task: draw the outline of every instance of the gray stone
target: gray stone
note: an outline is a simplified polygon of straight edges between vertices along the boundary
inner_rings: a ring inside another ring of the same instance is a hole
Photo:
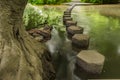
[[[65,10],[67,11],[64,11],[64,15],[71,15],[71,12],[69,10]]]
[[[68,35],[74,36],[72,35],[76,34],[82,34],[83,32],[83,28],[79,26],[71,26],[67,28]]]
[[[73,18],[69,16],[70,17],[66,16],[68,17],[64,17],[63,20],[70,20],[70,22]]]
[[[66,21],[70,20],[68,21],[73,20],[71,17],[64,17],[63,20],[63,24],[67,23],[66,22]]]
[[[71,15],[71,13],[64,13],[64,15]]]
[[[71,15],[63,15],[63,19],[66,17],[71,17]]]
[[[67,26],[65,27],[73,26],[77,26],[77,22],[76,21],[68,20],[69,21],[66,21],[65,25]]]
[[[83,49],[87,49],[89,45],[89,41],[90,37],[88,35],[84,34],[75,34],[72,38],[72,44],[77,47]]]
[[[80,52],[79,53],[77,56],[77,62],[78,66],[79,66],[85,70],[85,71],[96,74],[96,73],[99,74],[101,73],[104,65],[105,57],[101,54],[94,50],[83,50]]]

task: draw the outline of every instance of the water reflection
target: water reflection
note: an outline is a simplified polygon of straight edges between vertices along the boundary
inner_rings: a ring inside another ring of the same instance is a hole
[[[72,12],[74,13],[73,15],[74,19],[78,21],[78,25],[84,27],[85,31],[85,33],[90,35],[91,37],[90,45],[89,49],[95,49],[97,50],[104,55],[105,55],[106,59],[104,69],[101,75],[100,75],[96,77],[89,75],[82,75],[85,76],[87,78],[120,78],[119,74],[120,74],[120,42],[120,16],[120,6],[118,5],[112,6],[114,5],[105,5],[103,6],[92,6],[80,7],[82,6],[75,7],[74,11]],[[116,11],[117,9],[117,13]]]

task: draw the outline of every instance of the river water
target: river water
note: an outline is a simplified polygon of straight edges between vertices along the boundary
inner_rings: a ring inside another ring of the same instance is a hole
[[[67,37],[66,32],[54,28],[52,34],[53,35],[51,40],[46,43],[53,57],[54,63],[56,67],[57,77],[56,75],[56,80],[78,80],[96,79],[106,79],[104,78],[111,79],[120,79],[120,5],[94,5],[90,6],[77,6],[73,9],[72,14],[73,19],[78,22],[78,25],[84,28],[84,34],[86,34],[90,35],[90,44],[89,49],[96,50],[105,56],[105,64],[102,73],[99,75],[94,75],[83,72],[77,68],[78,69],[74,71],[75,67],[76,51],[72,50],[72,47],[71,42]]]

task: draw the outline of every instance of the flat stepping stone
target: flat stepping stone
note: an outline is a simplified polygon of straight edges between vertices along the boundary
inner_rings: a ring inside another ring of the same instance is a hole
[[[83,28],[79,26],[71,26],[67,28],[67,31],[69,35],[73,36],[75,34],[82,34],[83,32]]]
[[[65,22],[66,27],[75,26],[77,26],[77,22],[75,21],[69,20],[67,21],[66,19],[66,24]]]
[[[70,14],[71,16],[71,12],[69,10],[65,10],[67,11],[64,11],[64,15]]]
[[[72,22],[73,18],[69,17],[64,17],[63,20],[63,24],[67,23],[65,22],[69,20],[70,21],[71,20]]]
[[[71,15],[67,14],[68,15],[63,15],[63,19],[66,17],[71,17]]]
[[[77,47],[81,49],[87,49],[89,45],[89,41],[90,37],[88,35],[84,34],[75,34],[72,38],[72,44]]]
[[[95,50],[83,50],[80,52],[79,53],[77,56],[77,62],[78,66],[79,66],[85,70],[86,71],[92,73],[93,73],[97,74],[95,73],[100,74],[102,71],[105,59],[105,57],[101,54]]]
[[[64,13],[64,15],[71,15],[71,13]]]
[[[73,18],[69,16],[67,16],[62,19],[64,20],[72,20]]]

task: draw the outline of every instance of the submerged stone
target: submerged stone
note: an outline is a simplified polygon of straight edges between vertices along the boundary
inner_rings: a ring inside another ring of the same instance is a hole
[[[67,28],[68,35],[72,37],[74,34],[82,34],[83,32],[83,28],[79,26],[71,26]]]
[[[88,35],[84,34],[75,34],[72,38],[72,44],[77,47],[83,49],[87,49],[89,45],[89,41],[90,37]]]
[[[96,73],[99,74],[102,72],[103,67],[105,59],[105,57],[101,54],[98,52],[94,50],[83,50],[80,52],[79,53],[77,56],[77,62],[78,66],[79,66],[85,70],[85,71],[96,74]]]

